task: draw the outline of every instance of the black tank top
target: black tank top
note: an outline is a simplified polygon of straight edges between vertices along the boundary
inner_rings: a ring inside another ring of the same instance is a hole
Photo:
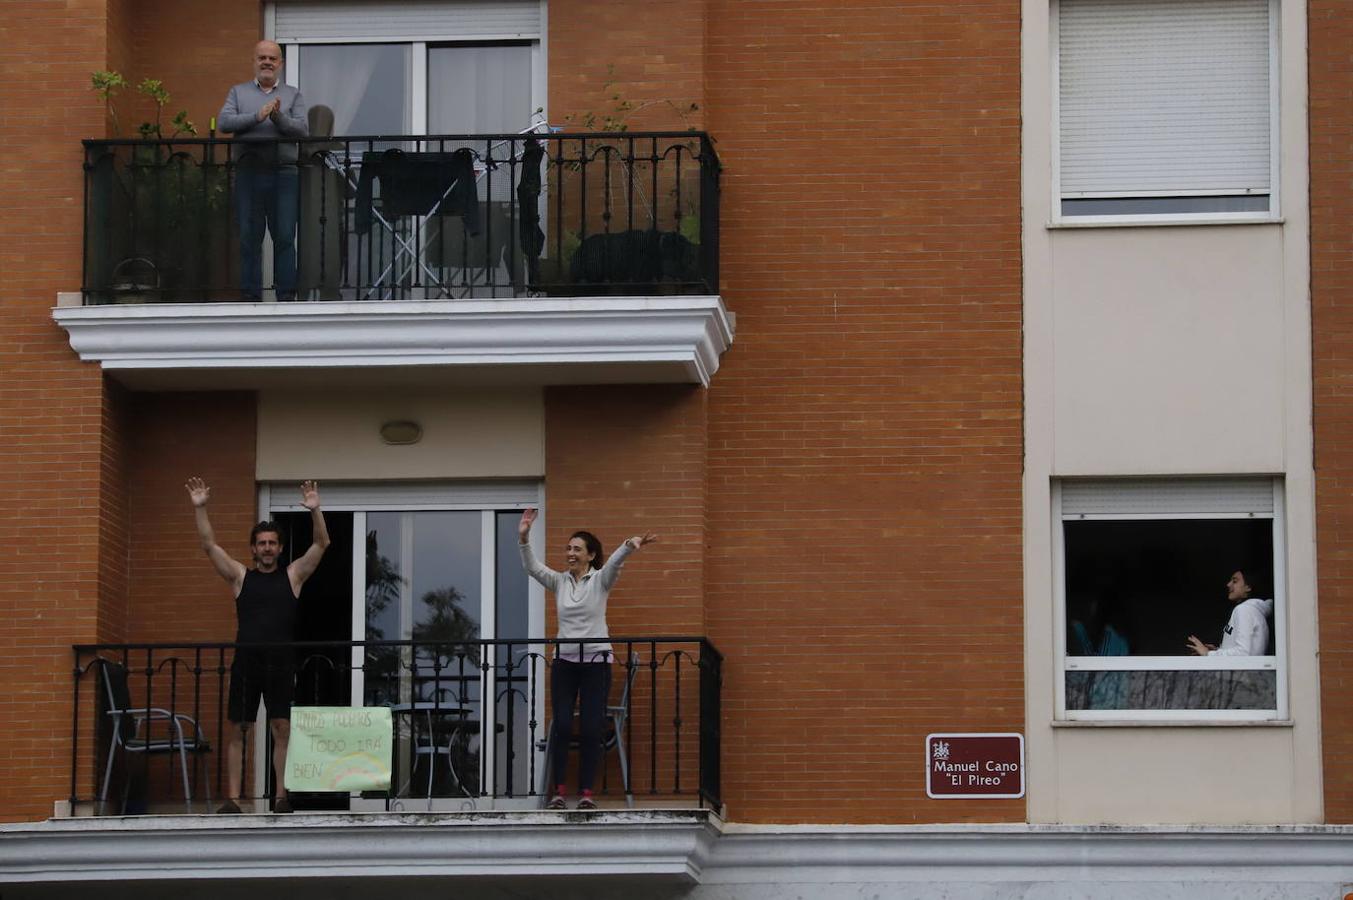
[[[238,628],[236,641],[240,643],[261,642],[285,642],[293,640],[299,600],[293,592],[285,568],[280,566],[271,573],[262,573],[256,570],[247,570],[239,595],[236,599]]]

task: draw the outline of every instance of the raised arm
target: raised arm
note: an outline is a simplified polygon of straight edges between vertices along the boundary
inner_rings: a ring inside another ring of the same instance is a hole
[[[552,591],[557,590],[560,573],[553,571],[538,561],[530,545],[530,530],[538,515],[538,510],[534,508],[527,508],[523,512],[519,525],[519,550],[524,571],[531,577],[547,589]]]
[[[303,555],[294,560],[288,568],[288,575],[294,593],[299,595],[301,588],[307,579],[313,574],[330,542],[327,526],[320,505],[320,499],[316,482],[308,480],[301,484],[302,505],[311,512],[312,522],[312,543]]]
[[[616,551],[610,555],[599,573],[602,584],[608,590],[615,584],[625,561],[630,554],[648,544],[656,542],[658,538],[656,534],[651,532],[646,532],[641,535],[634,536],[623,541]]]
[[[237,596],[242,586],[246,570],[245,566],[231,557],[216,543],[207,512],[207,505],[210,495],[210,487],[199,477],[193,476],[184,484],[194,508],[195,522],[200,544],[217,573],[229,584],[232,590],[232,596]]]

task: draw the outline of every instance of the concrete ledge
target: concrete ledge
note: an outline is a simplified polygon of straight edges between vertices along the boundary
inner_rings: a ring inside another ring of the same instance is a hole
[[[113,375],[136,385],[135,373],[222,372],[426,368],[475,368],[482,379],[503,371],[519,383],[522,370],[536,366],[547,380],[580,383],[623,380],[638,383],[696,383],[707,386],[733,339],[731,319],[718,296],[685,296],[471,301],[412,301],[158,304],[54,307],[51,317],[68,332],[71,346],[83,361],[97,362]]]
[[[213,816],[162,816],[80,818],[0,827],[0,883],[146,882],[297,878],[373,882],[391,878],[460,877],[630,876],[686,883],[696,883],[722,822],[711,811],[660,811],[579,813],[523,812],[320,814]]]
[[[1229,827],[1203,826],[944,825],[910,826],[755,826],[727,824],[705,867],[704,883],[761,883],[783,879],[808,882],[841,880],[848,871],[850,881],[925,882],[1094,883],[1108,881],[1214,882],[1222,871],[1230,882],[1353,881],[1353,826],[1304,825]]]
[[[1004,900],[1305,900],[1341,897],[1353,889],[1353,826],[1147,827],[1036,825],[791,826],[725,824],[710,811],[644,810],[589,813],[489,812],[438,814],[324,814],[102,818],[0,826],[0,880],[5,898],[48,900],[92,890],[107,898],[229,900],[256,891],[297,900],[369,897],[439,900],[462,894],[494,900],[546,895],[568,900],[650,897],[660,900],[782,900],[785,896],[832,900],[953,900],[964,897]]]

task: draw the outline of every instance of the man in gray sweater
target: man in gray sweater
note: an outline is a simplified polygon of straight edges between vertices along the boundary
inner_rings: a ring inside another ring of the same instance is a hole
[[[254,47],[254,80],[232,86],[217,119],[218,130],[231,133],[238,143],[231,149],[236,169],[235,199],[240,239],[241,292],[245,300],[260,300],[262,295],[262,244],[265,227],[272,237],[274,250],[274,278],[278,300],[296,299],[296,258],[295,239],[299,198],[296,143],[277,143],[277,139],[302,138],[308,136],[307,107],[298,89],[280,82],[283,60],[280,46],[272,41],[261,41]],[[259,142],[255,147],[244,142]]]

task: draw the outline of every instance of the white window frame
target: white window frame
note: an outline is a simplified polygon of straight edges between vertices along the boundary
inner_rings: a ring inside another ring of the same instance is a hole
[[[287,40],[282,44],[285,57],[295,61],[298,48],[304,44],[349,44],[358,43],[411,44],[410,121],[411,136],[425,135],[427,128],[427,54],[429,44],[441,46],[459,43],[510,42],[529,42],[531,47],[531,108],[540,111],[548,122],[547,46],[548,24],[548,0],[539,0],[539,16],[540,34],[526,35],[515,32],[464,34],[441,32],[430,34],[384,34],[363,39],[351,36],[331,38],[308,38],[303,42]],[[270,40],[277,40],[276,24],[277,2],[270,0],[264,6],[264,38]],[[283,68],[286,84],[297,86],[297,66],[289,65]],[[342,15],[342,6],[335,4],[334,15]]]
[[[1282,223],[1280,166],[1281,160],[1281,62],[1280,0],[1269,0],[1269,47],[1270,177],[1269,208],[1265,211],[1149,213],[1135,214],[1065,215],[1062,211],[1062,200],[1060,61],[1060,0],[1049,0],[1050,92],[1051,150],[1051,213],[1049,228],[1114,227],[1134,225],[1184,225]],[[1174,191],[1170,196],[1211,196],[1209,192]],[[1106,199],[1125,194],[1106,193],[1099,196]]]
[[[1063,514],[1063,479],[1054,479],[1051,488],[1053,534],[1052,539],[1054,603],[1055,719],[1060,721],[1121,722],[1134,724],[1173,723],[1219,724],[1281,722],[1289,719],[1286,611],[1286,539],[1283,480],[1278,477],[1267,479],[1273,492],[1272,512],[1220,512],[1156,513],[1152,512]],[[1237,657],[1231,656],[1180,656],[1069,657],[1066,651],[1067,641],[1066,565],[1064,525],[1065,521],[1198,520],[1246,519],[1269,518],[1273,524],[1274,656]],[[1240,670],[1270,670],[1276,672],[1275,710],[1067,710],[1066,705],[1066,672],[1071,671],[1235,671]]]

